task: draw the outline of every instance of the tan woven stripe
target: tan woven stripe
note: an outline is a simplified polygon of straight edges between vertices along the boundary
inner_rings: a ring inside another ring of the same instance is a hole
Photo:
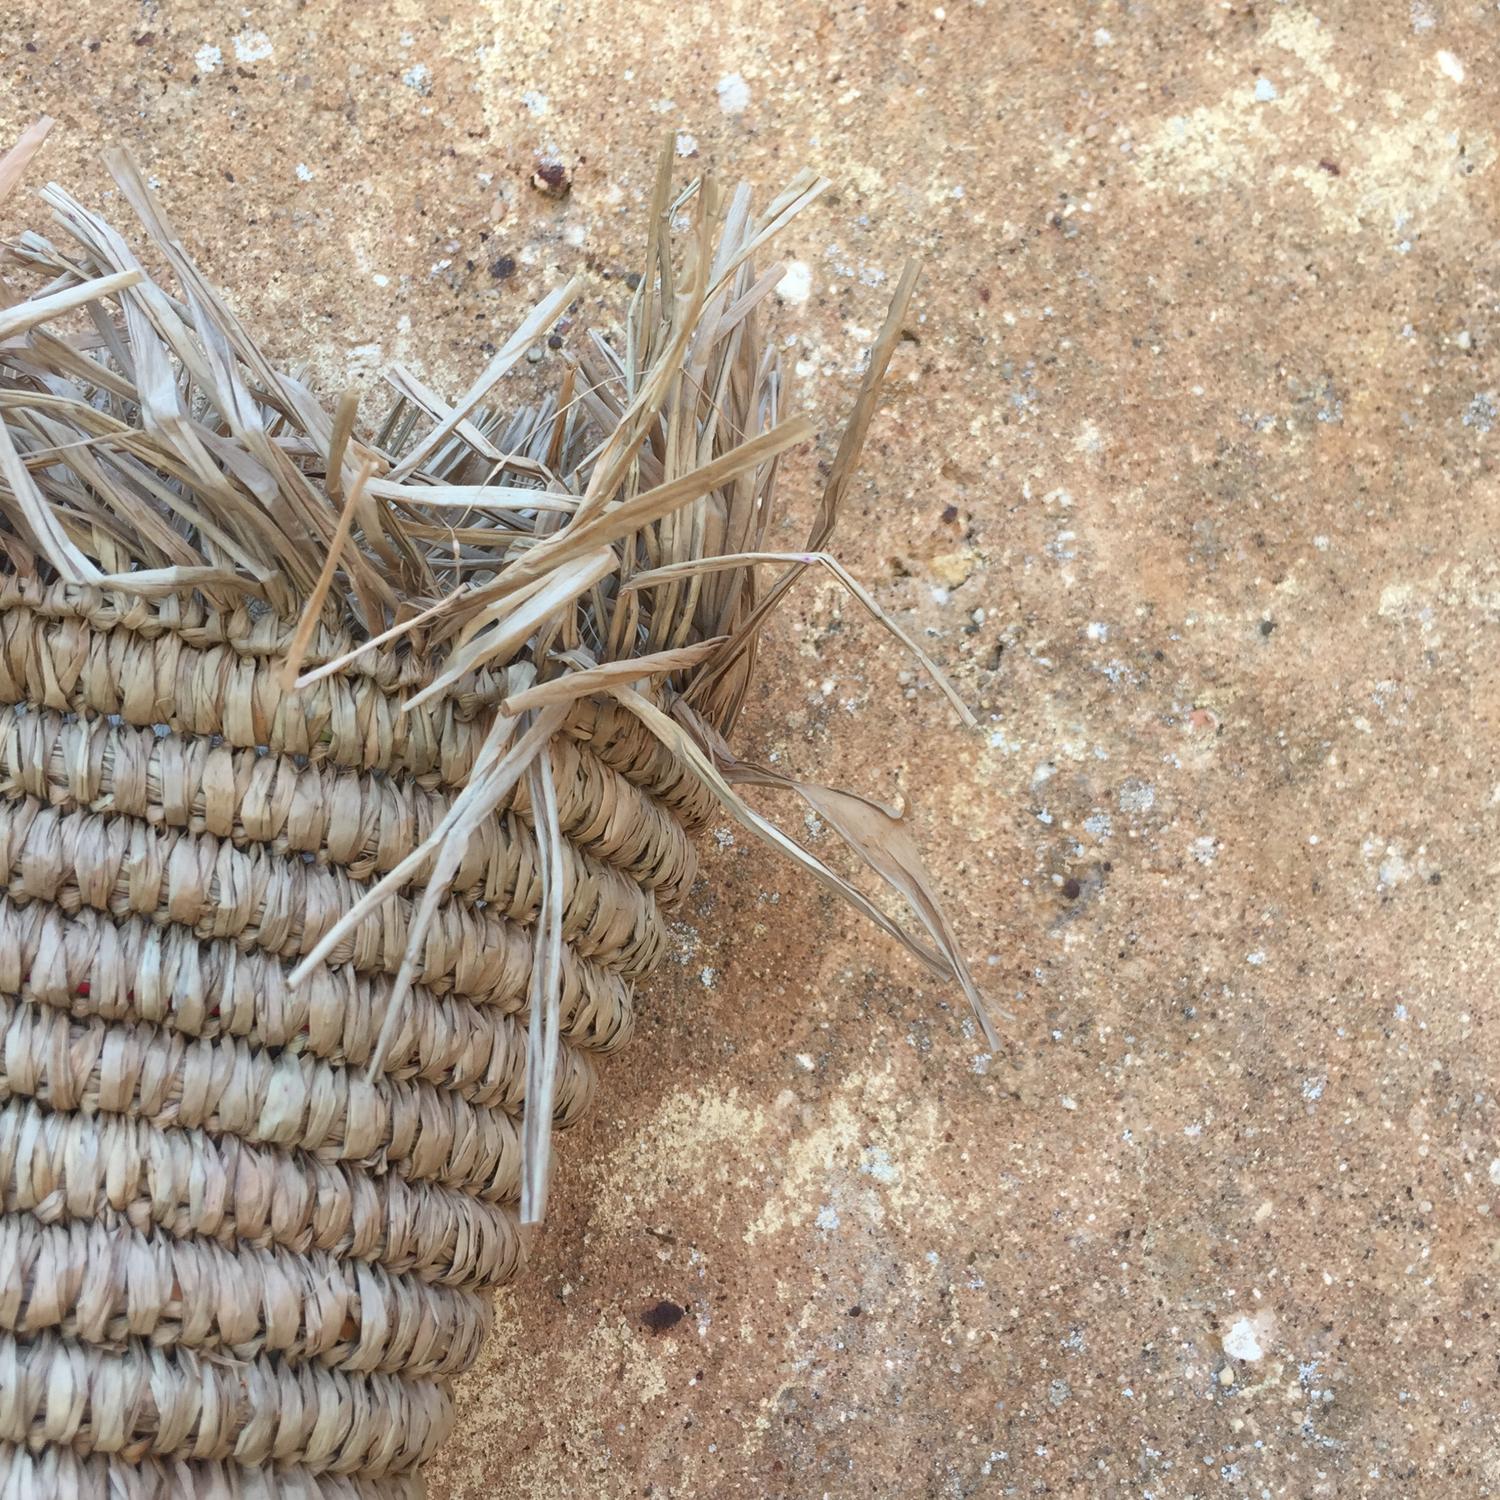
[[[495,1110],[518,1119],[524,1106],[526,1078],[527,1018],[489,1014],[465,1000],[451,997],[438,1003],[424,992],[404,1008],[400,1038],[386,1055],[380,1076],[403,1083],[414,1081],[453,1093],[474,1109]],[[587,1052],[565,1043],[560,1052],[554,1098],[556,1127],[569,1128],[590,1108],[598,1080]],[[102,1017],[91,986],[87,994],[72,994],[55,1006],[35,995],[27,986],[18,994],[0,989],[0,1006],[19,1003],[80,1021],[95,1020],[126,1027],[144,1020],[128,1009],[124,1016]],[[365,1006],[366,1061],[379,1028],[379,1015]],[[285,1056],[306,1056],[330,1062],[308,1045],[306,1037],[296,1036]],[[268,1057],[260,1037],[241,1042],[258,1056]],[[217,1026],[200,1045],[229,1034]],[[176,1032],[186,1046],[193,1042],[189,1034]],[[330,1060],[336,1067],[353,1060],[336,1057]],[[292,993],[302,998],[311,985]]]
[[[0,578],[0,611],[23,607],[49,619],[80,621],[103,633],[122,626],[149,639],[171,632],[195,647],[228,646],[240,655],[281,659],[296,634],[296,623],[259,609],[216,610],[195,593],[148,598],[124,590],[54,583],[8,574]],[[366,651],[339,670],[345,676],[369,677],[387,691],[412,691],[432,680],[428,660],[412,652]],[[330,629],[325,620],[318,621],[303,658],[309,668],[345,655],[359,643],[346,628]]]
[[[488,1297],[393,1275],[376,1265],[337,1260],[323,1252],[298,1253],[244,1246],[232,1253],[217,1243],[82,1223],[43,1225],[28,1213],[0,1217],[0,1328],[27,1338],[49,1330],[97,1346],[117,1347],[129,1337],[241,1359],[272,1353],[296,1363],[311,1361],[344,1371],[398,1373],[414,1378],[458,1374],[472,1366],[493,1319]]]
[[[438,998],[417,989],[403,1007],[399,1033],[381,1068],[383,1076],[441,1086],[473,1106],[518,1115],[524,1102],[528,1018],[489,1012],[459,997]],[[218,944],[242,972],[240,1017],[251,1029],[240,1037],[254,1051],[269,1047],[358,1067],[370,1059],[393,982],[383,977],[371,984],[342,971],[338,979],[321,969],[297,990],[286,990],[283,966],[258,954],[238,954],[229,944]],[[143,1013],[130,986],[131,970],[114,971],[115,983],[91,981],[84,965],[82,978],[68,986],[66,973],[33,973],[20,987],[6,981],[22,974],[42,924],[24,921],[39,910],[50,913],[61,939],[91,936],[39,902],[18,909],[0,897],[0,945],[19,927],[29,939],[0,957],[0,998],[26,1001],[81,1020],[92,1018],[119,1024],[159,1022],[181,1037],[220,1038],[237,1035],[221,1013],[209,1015],[198,1005],[190,1015],[170,1010],[164,1015]],[[586,1051],[564,1040],[554,1094],[560,1128],[575,1121],[587,1109],[596,1081]],[[267,1015],[268,1006],[256,1006],[251,970],[283,989],[287,1004]],[[50,951],[53,958],[63,957],[61,944]]]
[[[0,883],[16,900],[43,899],[75,910],[78,906],[184,924],[202,938],[231,937],[289,959],[304,955],[364,895],[365,887],[342,871],[204,835],[154,827],[144,820],[96,813],[71,815],[26,798],[0,801]],[[630,882],[602,866],[600,880],[575,880],[564,921],[571,948],[632,976],[653,967],[669,941],[653,896],[637,887],[616,903],[604,894]],[[435,986],[447,979],[462,993],[472,994],[499,947],[529,941],[529,931],[491,910],[448,899],[439,906],[416,977]],[[406,948],[410,902],[397,896],[333,948],[329,963],[352,962],[358,971],[396,972]]]
[[[648,789],[651,795],[674,812],[689,828],[699,829],[724,814],[714,795],[666,747],[644,730],[634,714],[612,702],[579,706],[567,724],[567,732],[580,740],[606,765],[636,785]]]
[[[300,1048],[330,1060],[361,1066],[370,1059],[393,984],[388,975],[360,976],[350,965],[316,969],[296,990],[289,987],[281,960],[225,939],[200,940],[186,927],[129,916],[118,921],[86,908],[69,915],[51,903],[35,900],[19,904],[0,894],[0,993],[28,996],[73,1014],[157,1023],[189,1036],[237,1035],[259,1046]],[[531,954],[512,944],[493,955],[492,990],[473,1001],[418,986],[412,991],[386,1070],[482,1091],[499,1078],[497,1061],[521,1046],[521,1019],[509,1019],[525,1002]],[[630,989],[618,974],[574,957],[564,949],[561,1035],[572,1046],[603,1053],[622,1045],[634,1027]]]
[[[241,1464],[296,1463],[315,1473],[359,1470],[376,1476],[410,1471],[431,1455],[452,1426],[452,1401],[445,1384],[370,1373],[356,1378],[315,1365],[295,1366],[263,1357],[235,1365],[188,1357],[132,1339],[117,1353],[63,1341],[48,1333],[26,1343],[0,1333],[0,1439],[17,1444],[68,1443],[77,1451],[206,1459],[232,1459]]]
[[[57,1497],[61,1500],[242,1500],[422,1500],[426,1488],[418,1475],[388,1475],[380,1478],[323,1474],[316,1476],[299,1467],[245,1469],[234,1463],[177,1460],[165,1463],[152,1458],[124,1459],[114,1454],[76,1454],[71,1449],[48,1445],[35,1452],[11,1443],[0,1443],[0,1476],[4,1476],[3,1500],[32,1500],[36,1497]]]
[[[197,1131],[162,1129],[144,1120],[50,1113],[28,1100],[15,1100],[0,1112],[0,1212],[32,1212],[45,1223],[96,1219],[144,1228],[156,1224],[179,1239],[200,1234],[232,1247],[238,1242],[365,1260],[444,1284],[474,1289],[499,1284],[515,1273],[523,1253],[513,1209],[423,1181],[409,1182],[397,1174],[372,1175],[355,1164],[323,1161],[307,1155]]]
[[[107,809],[169,827],[226,837],[238,845],[261,843],[277,854],[312,854],[360,879],[389,872],[432,832],[452,800],[411,780],[238,748],[203,737],[158,734],[149,728],[14,704],[0,711],[0,795],[29,794],[63,811]],[[579,877],[599,879],[614,900],[643,883],[654,887],[665,902],[678,899],[696,872],[690,844],[680,826],[627,780],[565,737],[552,750],[563,831],[580,845]],[[505,906],[517,920],[533,917],[539,903],[534,835],[526,820],[488,820],[471,840],[453,888]],[[431,862],[414,873],[412,885],[425,885]],[[620,873],[607,881],[601,872],[611,866]]]
[[[101,633],[74,619],[50,620],[23,607],[0,610],[0,699],[83,713],[116,714],[135,726],[162,723],[191,734],[220,736],[241,749],[259,746],[352,767],[435,777],[445,785],[458,786],[470,770],[484,738],[485,723],[460,716],[454,698],[445,698],[403,714],[399,696],[382,691],[370,678],[335,675],[291,696],[280,687],[277,663],[240,655],[224,644],[198,649],[171,632],[151,638],[122,627]]]
[[[372,677],[338,673],[291,694],[280,688],[280,658],[244,656],[225,643],[198,647],[170,631],[150,637],[123,626],[96,631],[70,613],[53,619],[22,602],[4,603],[10,578],[0,577],[0,703],[24,703],[74,713],[115,714],[136,727],[163,724],[188,735],[221,736],[234,747],[306,755],[314,762],[430,777],[449,787],[463,785],[489,726],[483,702],[494,697],[500,683],[478,679],[468,692],[443,696],[403,712],[404,694],[383,690]],[[695,827],[710,821],[715,805],[712,795],[627,713],[614,705],[581,704],[570,720],[568,733],[596,748],[603,761]]]
[[[50,622],[68,622],[80,627],[65,663],[73,668],[68,676],[55,679],[54,691],[70,693],[94,680],[79,673],[77,661],[91,649],[81,639],[91,633],[102,643],[122,634],[135,635],[148,644],[170,636],[194,654],[216,650],[277,668],[296,628],[267,613],[252,617],[248,610],[217,614],[195,596],[147,600],[112,591],[0,575],[0,616],[15,620],[13,635],[0,629],[0,702],[25,702],[107,713],[120,711],[129,722],[147,726],[161,721],[191,732],[196,726],[172,718],[176,698],[157,694],[157,714],[140,717],[95,702],[56,702],[44,692],[13,691],[17,682],[49,683],[43,659],[25,660],[35,632]],[[567,732],[586,742],[593,737],[595,715],[604,717],[620,768],[637,765],[634,783],[668,805],[693,828],[705,825],[714,815],[714,798],[665,753],[630,714],[611,704],[584,703],[574,713]],[[331,681],[359,679],[401,700],[432,679],[431,663],[407,652],[369,651],[352,660]],[[358,767],[399,769],[395,761],[367,760],[368,746],[353,740],[353,759],[334,752],[332,741],[321,742],[321,729],[304,748],[317,759]],[[354,644],[348,633],[318,625],[304,660],[308,668],[345,654]],[[419,732],[410,745],[421,745],[422,766],[402,765],[421,774],[442,769],[435,738]],[[482,676],[468,692],[443,702],[471,705],[492,697],[499,683]],[[463,769],[441,778],[448,787],[461,784],[479,744],[471,727],[461,735],[470,758],[452,761]],[[239,739],[225,732],[233,744],[251,748],[275,743],[270,737]],[[429,719],[448,711],[436,704],[399,717]],[[398,754],[406,756],[412,747],[404,740]]]
[[[200,1130],[309,1153],[334,1161],[378,1161],[412,1181],[433,1181],[498,1202],[514,1200],[519,1194],[521,1146],[517,1123],[502,1110],[476,1110],[456,1094],[421,1083],[377,1078],[288,1051],[273,1056],[236,1039],[190,1040],[157,1027],[74,1020],[66,1013],[0,997],[3,1067],[0,1071],[0,1106],[16,1097],[32,1099],[52,1111],[99,1113],[144,1120],[165,1129]],[[571,1107],[586,1105],[588,1095],[575,1091]]]
[[[559,803],[559,821],[565,834],[584,848],[657,892],[662,904],[670,906],[686,894],[697,874],[696,852],[681,822],[632,781],[608,765],[568,734],[552,741],[552,762]],[[526,781],[519,787],[518,806],[527,806]]]

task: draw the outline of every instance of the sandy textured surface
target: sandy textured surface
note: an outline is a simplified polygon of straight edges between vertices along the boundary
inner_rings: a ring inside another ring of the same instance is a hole
[[[636,1047],[607,1070],[604,1108],[564,1145],[560,1189],[529,1280],[503,1297],[493,1355],[469,1381],[438,1496],[1478,1496],[1499,1493],[1495,1207],[1500,1204],[1500,1013],[1496,1002],[1500,445],[1500,11],[1475,4],[1221,5],[723,4],[708,21],[660,4],[139,5],[114,22],[45,0],[0,15],[0,135],[46,109],[61,120],[43,170],[94,196],[99,145],[124,141],[145,160],[192,247],[279,356],[306,353],[327,388],[398,358],[453,392],[542,288],[583,265],[603,298],[635,262],[655,137],[676,128],[684,163],[770,188],[811,162],[841,189],[790,233],[794,293],[777,315],[804,402],[829,424],[841,412],[903,256],[922,254],[928,275],[841,543],[845,559],[949,669],[985,726],[967,736],[889,644],[833,594],[809,583],[775,631],[777,666],[744,722],[743,744],[804,772],[910,801],[966,946],[1011,1022],[1003,1054],[986,1055],[954,996],[925,984],[898,952],[740,836],[710,839],[673,970],[650,990]],[[539,157],[564,162],[575,185],[557,201],[528,186]],[[791,466],[804,507],[828,443]]]

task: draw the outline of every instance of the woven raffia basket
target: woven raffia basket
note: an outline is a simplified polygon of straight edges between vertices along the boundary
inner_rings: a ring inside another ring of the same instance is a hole
[[[725,812],[773,839],[890,928],[889,918],[742,803],[732,784],[780,780],[737,764],[724,749],[766,611],[827,537],[911,289],[907,278],[867,379],[806,555],[767,553],[776,457],[807,431],[778,417],[779,379],[754,317],[781,270],[755,275],[751,254],[823,185],[801,180],[762,214],[701,182],[673,201],[663,169],[653,207],[648,272],[631,306],[622,353],[598,339],[578,355],[557,398],[504,419],[490,409],[496,383],[573,302],[575,287],[548,297],[455,406],[397,370],[395,410],[363,436],[350,398],[330,410],[267,362],[191,264],[127,157],[109,164],[174,286],[153,279],[122,236],[57,188],[45,189],[63,248],[33,232],[14,237],[0,297],[0,946],[0,1495],[412,1495],[451,1422],[450,1380],[473,1364],[490,1324],[489,1290],[513,1275],[544,1200],[551,1134],[588,1108],[598,1056],[629,1038],[633,984],[667,948],[663,914],[695,878],[690,830]],[[872,803],[795,785],[915,907],[938,947],[911,942],[937,973],[966,975],[898,824]],[[39,127],[0,162],[2,200],[45,134]],[[776,585],[757,590],[755,566],[782,561]]]

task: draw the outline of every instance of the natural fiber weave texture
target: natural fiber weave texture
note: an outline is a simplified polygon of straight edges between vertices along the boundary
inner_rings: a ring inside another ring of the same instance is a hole
[[[571,355],[560,392],[510,414],[489,405],[498,383],[577,300],[576,282],[545,298],[452,407],[406,370],[389,371],[395,407],[370,431],[350,390],[332,408],[268,360],[195,266],[134,163],[111,152],[109,169],[168,276],[156,281],[120,232],[55,185],[42,190],[62,245],[29,231],[7,246],[0,315],[0,1495],[411,1497],[452,1419],[450,1381],[475,1360],[490,1325],[489,1291],[518,1270],[528,1224],[545,1209],[551,1130],[578,1120],[595,1091],[595,1060],[630,1037],[633,987],[669,946],[663,915],[695,880],[689,831],[721,813],[776,845],[979,1000],[899,817],[873,803],[735,761],[724,740],[743,704],[764,619],[808,567],[827,567],[878,617],[878,606],[821,550],[834,527],[915,282],[909,267],[875,346],[803,553],[769,552],[778,458],[812,433],[805,418],[783,419],[779,361],[755,321],[782,274],[752,257],[827,184],[806,172],[757,217],[748,189],[672,188],[669,143],[652,196],[646,268],[617,343],[597,335]],[[743,801],[737,784],[796,792],[915,909],[936,947],[912,939],[864,894]],[[44,123],[0,159],[1,204],[42,142]]]
[[[59,585],[27,599],[11,584],[0,628],[0,1035],[0,1439],[37,1455],[32,1481],[84,1494],[227,1487],[231,1470],[274,1466],[284,1495],[337,1475],[360,1480],[350,1494],[400,1494],[449,1429],[449,1380],[474,1362],[490,1323],[486,1291],[515,1272],[527,1037],[522,1023],[541,888],[525,784],[473,834],[426,940],[400,1030],[374,1078],[366,1076],[392,978],[406,950],[409,898],[389,902],[294,989],[286,970],[436,823],[485,714],[442,698],[420,717],[384,715],[380,659],[289,700],[268,686],[283,631],[261,627],[260,646],[210,612],[167,630],[161,616]],[[620,1045],[631,1031],[630,981],[653,964],[667,941],[660,910],[692,881],[694,857],[679,817],[696,799],[618,716],[581,709],[549,750],[566,842],[561,1050],[553,1103],[558,1126],[578,1119],[594,1091],[592,1056]]]

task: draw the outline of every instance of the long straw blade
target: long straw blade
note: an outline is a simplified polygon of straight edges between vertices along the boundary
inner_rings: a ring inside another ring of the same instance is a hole
[[[27,128],[13,146],[0,159],[0,204],[2,204],[23,178],[30,164],[55,122],[51,117],[44,116]]]

